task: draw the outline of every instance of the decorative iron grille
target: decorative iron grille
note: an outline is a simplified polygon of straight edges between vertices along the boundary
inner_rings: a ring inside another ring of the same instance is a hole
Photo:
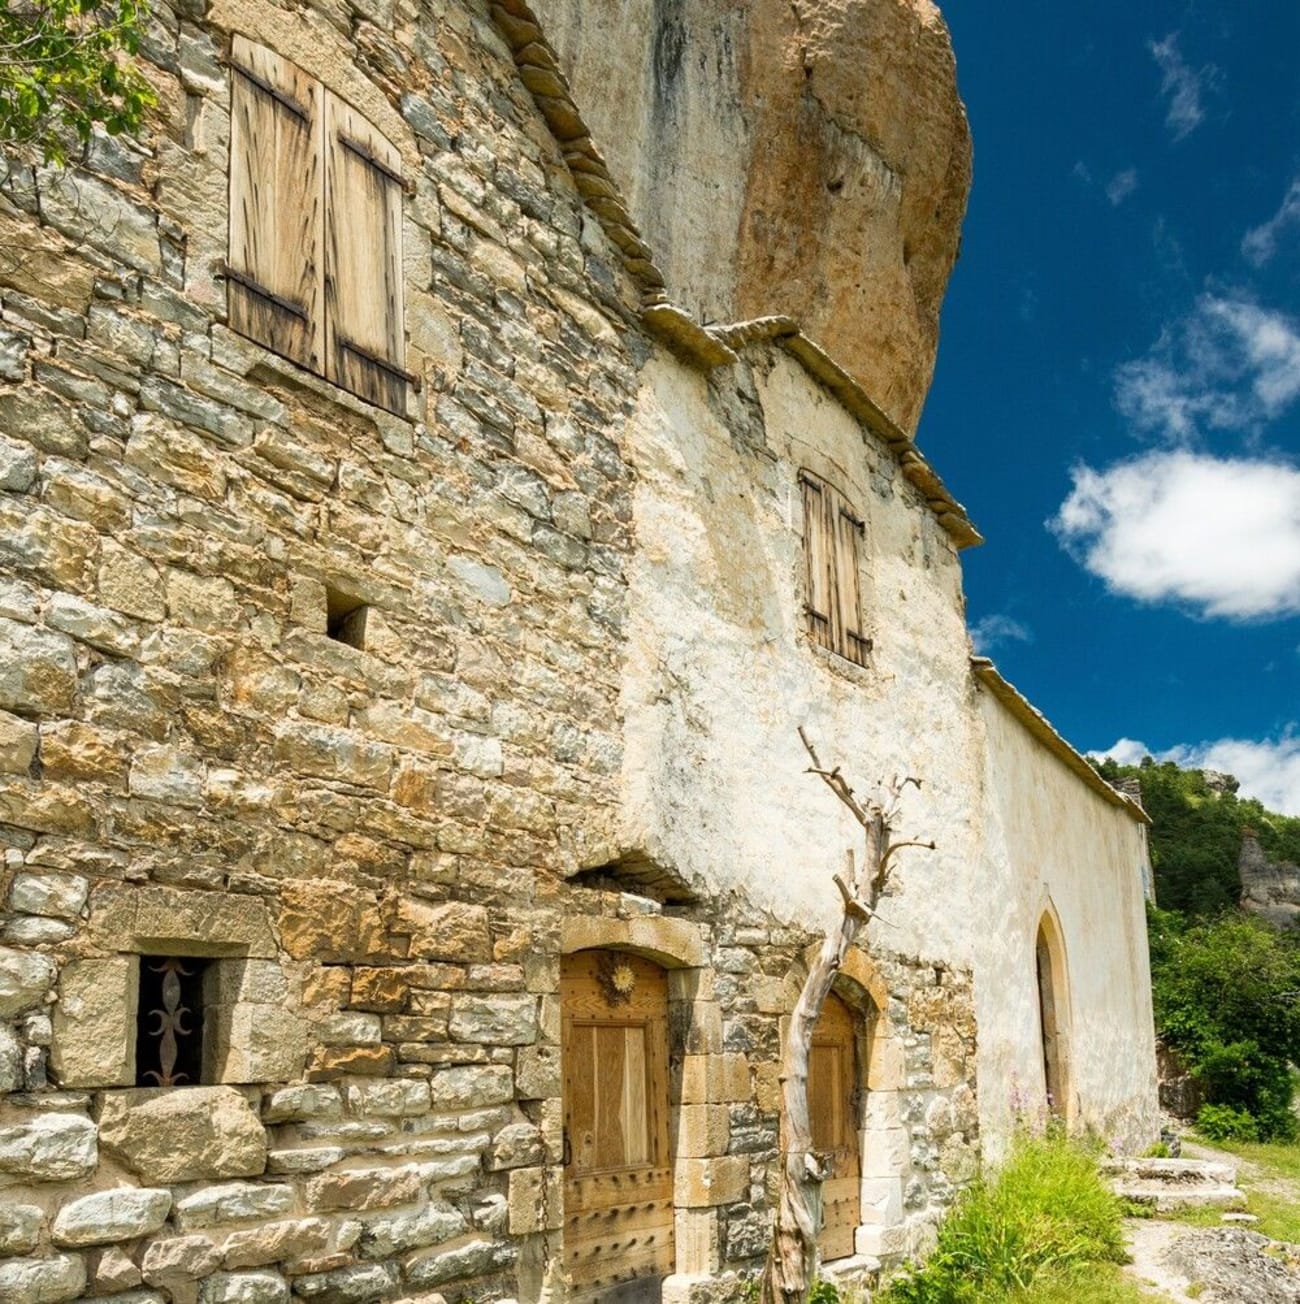
[[[140,956],[140,987],[137,1024],[136,1081],[138,1086],[164,1086],[196,1085],[203,1081],[203,976],[209,962],[203,959],[188,957]]]

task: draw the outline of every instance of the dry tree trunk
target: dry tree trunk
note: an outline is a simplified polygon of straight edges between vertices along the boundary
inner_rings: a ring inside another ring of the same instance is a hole
[[[852,850],[847,853],[847,877],[832,876],[843,898],[843,913],[838,926],[828,929],[818,955],[807,976],[792,1015],[782,1061],[780,1139],[782,1165],[779,1197],[760,1293],[761,1304],[805,1304],[816,1264],[816,1239],[822,1222],[822,1186],[827,1174],[822,1161],[812,1148],[807,1082],[813,1032],[825,1000],[846,955],[864,924],[869,920],[888,881],[893,853],[908,845],[934,848],[934,842],[892,842],[890,835],[899,797],[909,782],[920,788],[920,780],[907,778],[890,783],[886,801],[859,801],[837,767],[826,771],[801,726],[798,733],[812,761],[809,771],[821,777],[864,829],[864,854],[857,868]]]

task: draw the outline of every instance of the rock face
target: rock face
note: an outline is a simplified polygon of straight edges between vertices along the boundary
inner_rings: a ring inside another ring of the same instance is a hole
[[[915,430],[937,350],[939,305],[955,259],[971,176],[971,144],[947,28],[931,0],[640,0],[596,8],[582,0],[537,0],[532,9],[557,53],[577,106],[667,280],[668,296],[700,320],[725,322],[784,312],[827,349],[904,431]]]
[[[1289,863],[1268,861],[1254,832],[1246,828],[1243,833],[1238,869],[1242,890],[1241,903],[1244,909],[1261,917],[1276,927],[1293,928],[1300,926],[1300,867]]]
[[[1296,1247],[1273,1241],[1259,1233],[1231,1228],[1207,1228],[1183,1235],[1165,1252],[1164,1261],[1199,1286],[1198,1298],[1208,1304],[1293,1304],[1300,1295],[1300,1265],[1294,1253]]]

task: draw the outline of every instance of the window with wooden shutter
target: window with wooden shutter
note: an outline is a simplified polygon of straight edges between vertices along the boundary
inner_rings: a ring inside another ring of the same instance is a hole
[[[228,308],[231,327],[305,367],[320,372],[323,358],[323,316],[321,308],[321,232],[323,188],[319,142],[322,113],[322,87],[286,59],[237,35],[232,47],[231,148],[229,188],[230,228],[228,268]]]
[[[799,473],[803,500],[808,628],[814,642],[862,666],[872,645],[865,631],[862,612],[859,551],[866,525],[837,490],[808,471]]]
[[[404,410],[405,389],[401,238],[401,201],[403,190],[400,154],[362,116],[327,91],[325,148],[326,188],[326,252],[325,275],[327,375],[342,387],[392,411]]]
[[[288,60],[238,34],[232,42],[232,121],[230,175],[230,252],[227,265],[229,318],[232,328],[361,397],[397,413],[406,411],[406,385],[415,379],[405,371],[401,236],[403,182],[400,153],[366,118]]]

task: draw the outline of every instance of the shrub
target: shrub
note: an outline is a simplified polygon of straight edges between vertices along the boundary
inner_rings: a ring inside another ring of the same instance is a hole
[[[939,1229],[936,1249],[923,1267],[906,1270],[884,1293],[885,1304],[965,1304],[1026,1287],[1043,1269],[1063,1270],[1098,1261],[1122,1261],[1124,1256],[1120,1202],[1104,1185],[1097,1171],[1095,1153],[1059,1133],[1040,1137],[1019,1136],[1008,1160],[995,1179],[978,1181],[963,1193]]]
[[[1292,1087],[1289,1062],[1300,1057],[1300,951],[1294,940],[1240,914],[1188,927],[1172,914],[1152,910],[1149,921],[1153,990],[1157,1025],[1168,1044],[1178,1051],[1205,1087],[1209,1103],[1252,1116],[1261,1139],[1288,1139],[1295,1134],[1295,1119],[1290,1110]]]
[[[1254,1117],[1247,1112],[1227,1105],[1218,1105],[1210,1103],[1201,1107],[1196,1120],[1197,1129],[1206,1138],[1213,1141],[1255,1141],[1259,1139],[1259,1127]]]

